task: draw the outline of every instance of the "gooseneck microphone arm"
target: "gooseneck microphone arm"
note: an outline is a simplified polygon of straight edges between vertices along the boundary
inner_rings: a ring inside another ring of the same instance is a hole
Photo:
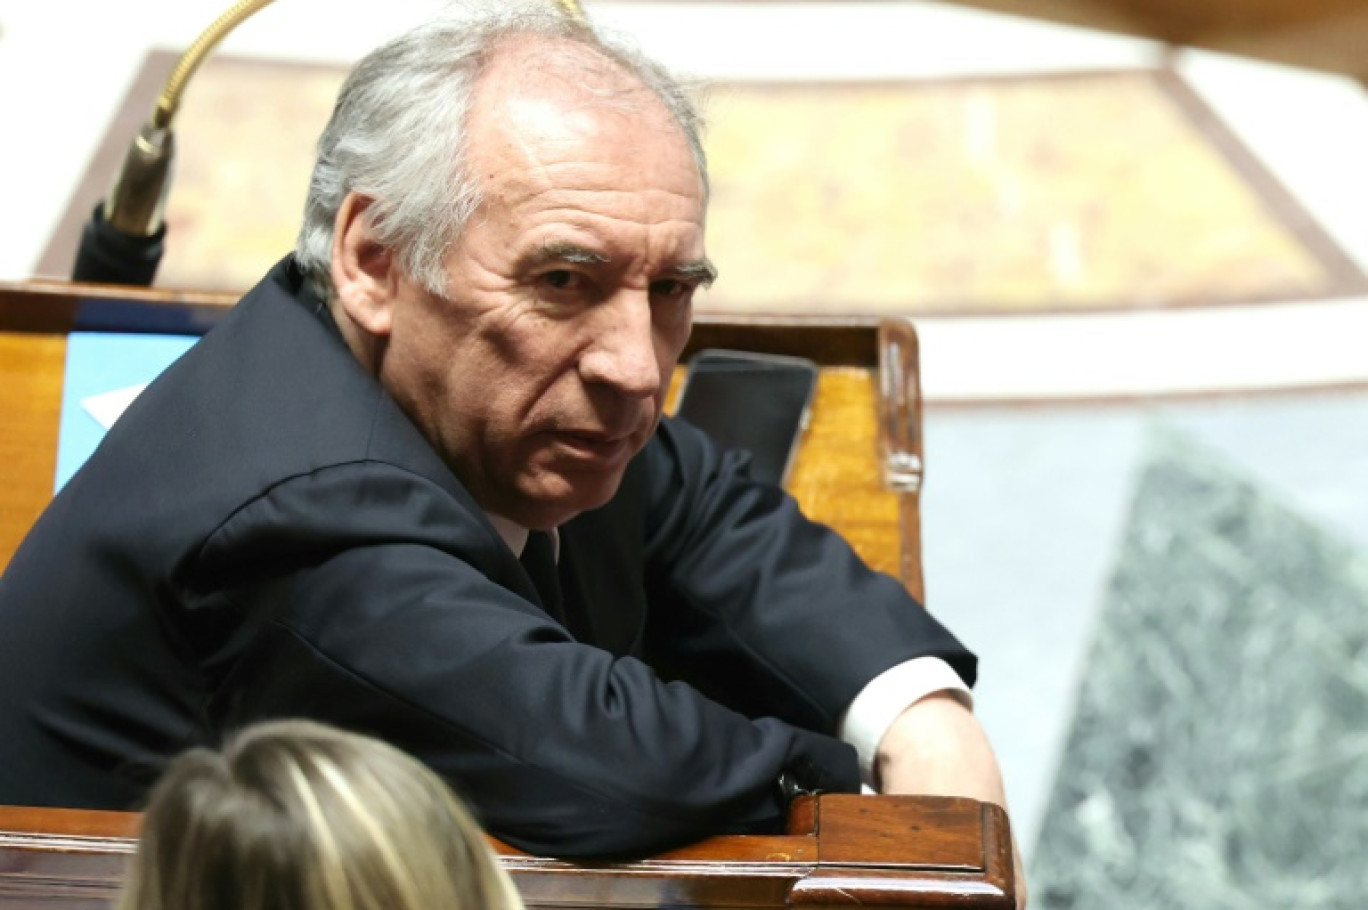
[[[106,201],[97,205],[82,234],[72,275],[73,280],[145,286],[151,284],[163,254],[166,229],[163,215],[175,145],[171,127],[186,84],[206,56],[234,27],[274,0],[240,0],[211,24],[181,56],[158,100],[151,119],[143,125],[132,144]],[[587,17],[577,0],[555,0],[567,15],[582,22]]]
[[[181,56],[156,103],[151,119],[142,126],[129,149],[119,173],[105,201],[97,205],[82,234],[72,274],[73,280],[150,286],[164,251],[165,226],[163,215],[175,145],[171,127],[186,84],[206,56],[235,26],[274,0],[240,0],[211,24]]]

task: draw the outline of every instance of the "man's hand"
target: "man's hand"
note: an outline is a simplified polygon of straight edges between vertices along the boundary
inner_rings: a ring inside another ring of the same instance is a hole
[[[901,714],[881,741],[876,758],[876,782],[881,793],[962,796],[996,804],[1006,809],[1006,798],[998,763],[981,725],[971,711],[950,694],[938,693],[920,699]],[[1026,908],[1027,888],[1015,835],[1013,847],[1017,908]]]

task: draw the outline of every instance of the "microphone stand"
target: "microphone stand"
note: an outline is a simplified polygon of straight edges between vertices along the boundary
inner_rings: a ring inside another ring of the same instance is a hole
[[[180,58],[157,103],[151,119],[144,124],[131,146],[107,199],[97,205],[82,234],[72,275],[75,281],[150,286],[163,254],[166,229],[163,213],[176,146],[171,126],[186,84],[205,57],[235,26],[274,0],[240,0],[205,30]],[[585,21],[584,13],[577,0],[555,0],[567,15],[578,21]]]
[[[163,214],[176,147],[171,126],[187,81],[210,51],[238,24],[274,0],[240,0],[205,30],[179,59],[158,100],[151,119],[143,125],[131,145],[106,200],[97,205],[82,234],[72,274],[74,281],[150,286],[163,254],[166,229]]]

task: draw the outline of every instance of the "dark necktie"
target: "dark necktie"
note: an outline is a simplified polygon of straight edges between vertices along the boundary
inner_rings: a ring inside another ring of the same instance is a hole
[[[531,579],[546,611],[554,617],[564,622],[562,599],[555,560],[554,543],[549,533],[542,531],[530,531],[520,560]]]

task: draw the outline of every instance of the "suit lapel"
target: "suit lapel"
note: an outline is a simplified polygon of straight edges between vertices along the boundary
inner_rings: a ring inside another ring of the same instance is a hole
[[[566,617],[577,638],[620,656],[639,653],[646,612],[644,576],[645,460],[639,457],[630,464],[618,493],[607,506],[582,514],[561,527],[561,555],[558,569]]]

